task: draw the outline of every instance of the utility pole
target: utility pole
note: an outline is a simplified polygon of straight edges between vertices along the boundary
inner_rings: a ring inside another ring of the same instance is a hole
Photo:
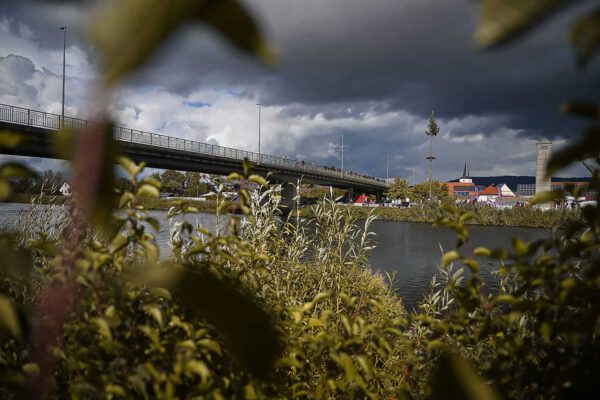
[[[59,29],[64,31],[63,54],[63,66],[62,89],[62,106],[61,119],[60,128],[64,130],[65,124],[65,118],[64,114],[65,102],[65,80],[66,58],[66,46],[67,28],[68,27],[64,26]]]
[[[259,158],[258,162],[260,165],[261,157],[261,104],[259,103],[257,103],[258,109],[258,154]]]

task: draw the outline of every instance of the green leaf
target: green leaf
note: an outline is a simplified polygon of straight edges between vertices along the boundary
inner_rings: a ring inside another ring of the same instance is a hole
[[[600,152],[600,127],[591,127],[586,130],[584,137],[571,146],[568,146],[555,153],[551,158],[548,164],[547,173],[548,177],[552,175],[576,161],[584,160],[590,158],[595,158]]]
[[[0,295],[0,329],[7,332],[14,337],[20,337],[21,333],[21,328],[18,317],[17,312],[12,303],[6,296]]]
[[[24,140],[24,136],[18,133],[10,131],[9,131],[4,130],[0,131],[0,148],[3,147],[14,147],[18,145]]]
[[[153,197],[157,198],[161,195],[160,194],[159,190],[154,186],[147,184],[142,184],[138,189],[136,194],[140,197]]]
[[[112,340],[112,333],[109,325],[107,321],[103,318],[95,318],[91,321],[96,325],[101,336],[109,340]]]
[[[127,173],[132,180],[136,179],[137,175],[142,171],[145,165],[144,163],[137,164],[128,158],[126,157],[120,157],[118,158],[119,164]]]
[[[491,387],[485,385],[475,371],[467,361],[457,355],[444,351],[440,356],[438,368],[433,378],[432,392],[432,398],[437,398],[463,400],[493,400],[500,398]]]
[[[234,172],[233,172],[227,176],[227,180],[240,180],[244,178],[239,174]]]
[[[473,254],[480,257],[488,257],[492,255],[492,251],[486,247],[481,246],[473,249]]]
[[[197,360],[190,360],[185,364],[185,368],[186,372],[192,373],[200,376],[201,380],[205,383],[210,377],[210,371],[204,362]]]
[[[150,295],[154,300],[162,298],[162,299],[169,300],[169,302],[172,298],[171,294],[167,289],[159,287],[155,287],[150,289]]]
[[[475,41],[480,48],[489,48],[503,43],[515,38],[529,28],[540,22],[544,17],[557,10],[559,6],[570,2],[567,0],[481,0],[480,16],[477,30],[475,34]]]
[[[163,320],[163,316],[162,312],[158,306],[150,305],[146,306],[144,306],[144,311],[150,315],[157,323],[158,325],[162,327],[164,323]]]
[[[134,197],[133,193],[127,191],[121,195],[119,202],[119,208],[122,208],[129,205],[134,199]]]
[[[38,364],[32,362],[32,363],[23,364],[22,369],[24,373],[31,377],[38,375],[40,371]]]
[[[14,162],[8,162],[0,165],[0,177],[4,178],[15,177],[28,177],[33,176],[36,174],[26,166],[20,163]]]
[[[577,54],[577,60],[580,65],[584,65],[588,63],[600,44],[600,10],[597,10],[591,14],[580,17],[572,27],[569,33],[569,41],[575,46]]]
[[[531,201],[532,205],[540,204],[549,203],[556,201],[563,198],[564,194],[562,190],[555,190],[553,191],[546,191],[537,193]]]
[[[218,342],[208,339],[202,339],[198,341],[198,345],[202,347],[206,348],[220,355],[222,354],[221,351],[221,347]]]
[[[257,184],[263,187],[267,187],[268,185],[267,181],[262,176],[256,175],[251,175],[248,179],[248,180]]]
[[[455,261],[460,259],[462,256],[456,250],[452,250],[452,251],[447,252],[442,256],[441,263],[442,268],[446,267],[447,266],[451,263]]]
[[[151,285],[159,285],[170,290],[175,300],[180,302],[188,311],[202,318],[215,327],[224,340],[228,348],[239,363],[249,371],[260,377],[266,377],[276,359],[282,350],[279,335],[269,314],[256,304],[252,296],[244,291],[239,283],[218,277],[207,270],[191,271],[178,266],[172,266],[161,270],[153,269],[141,274],[138,270],[130,279],[140,284]]]
[[[205,6],[201,10],[199,16],[201,20],[211,26],[222,34],[233,44],[240,49],[257,56],[264,62],[270,63],[275,60],[274,54],[270,48],[262,38],[255,23],[245,8],[236,0],[214,0],[205,2]]]
[[[121,233],[118,233],[113,239],[110,245],[110,249],[111,253],[115,253],[116,252],[125,246],[129,243],[129,238]]]
[[[104,81],[111,87],[125,75],[144,65],[179,27],[188,22],[203,21],[216,29],[237,46],[267,60],[269,54],[267,46],[263,42],[250,16],[235,0],[174,1],[152,0],[114,0],[105,5],[94,20],[90,33],[104,62],[106,70]]]
[[[8,198],[11,194],[11,188],[8,182],[4,181],[5,180],[0,180],[0,200],[4,200]]]

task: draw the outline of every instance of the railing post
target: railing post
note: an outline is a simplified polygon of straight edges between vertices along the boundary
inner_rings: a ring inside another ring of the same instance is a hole
[[[29,108],[27,111],[28,121],[27,125],[30,126],[31,126],[30,112]]]

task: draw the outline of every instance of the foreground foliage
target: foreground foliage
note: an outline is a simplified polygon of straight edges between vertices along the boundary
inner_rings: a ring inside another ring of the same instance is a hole
[[[37,229],[31,222],[21,234],[1,237],[3,259],[0,286],[0,389],[2,397],[147,398],[384,398],[425,397],[467,399],[505,398],[589,398],[597,395],[594,378],[598,375],[600,261],[598,257],[600,213],[596,207],[588,209],[554,238],[528,243],[516,239],[511,249],[476,249],[473,254],[461,254],[460,247],[469,238],[465,223],[474,216],[448,207],[437,223],[454,229],[458,237],[457,249],[443,255],[440,274],[416,315],[405,315],[400,300],[385,282],[366,268],[366,256],[370,246],[368,229],[358,229],[352,214],[327,200],[314,210],[318,230],[308,235],[296,221],[278,221],[274,187],[253,195],[241,188],[238,208],[247,219],[228,218],[228,226],[213,233],[186,222],[186,215],[198,211],[184,202],[171,209],[173,259],[160,263],[153,232],[159,227],[142,206],[139,198],[158,195],[159,183],[153,178],[138,179],[142,167],[121,159],[132,180],[132,189],[121,196],[118,214],[110,216],[112,166],[115,161],[109,119],[105,119],[82,135],[74,166],[75,198],[54,230]],[[252,19],[237,1],[207,2],[139,2],[128,0],[113,2],[95,21],[94,37],[105,63],[104,86],[110,87],[148,61],[180,24],[201,21],[217,30],[239,48],[267,59],[271,56]],[[488,47],[509,39],[558,6],[559,1],[537,1],[525,6],[516,1],[484,0],[478,42]],[[598,107],[587,103],[569,103],[563,111],[590,118],[594,122],[580,142],[556,154],[548,165],[553,172],[579,159],[598,159]],[[581,19],[571,34],[582,61],[587,61],[598,43],[596,18]],[[501,259],[500,293],[486,293],[476,257]],[[7,198],[11,190],[5,178],[30,176],[24,167],[6,163],[0,170],[0,199]],[[0,146],[13,146],[21,139],[5,131],[0,134]],[[218,197],[217,218],[234,205]],[[595,168],[591,188],[600,188],[600,172]],[[264,178],[250,175],[246,168],[244,176],[264,186]],[[123,38],[128,39],[128,51],[122,52]],[[556,192],[539,201],[553,201]]]
[[[156,182],[136,179],[141,169],[125,159],[122,164],[131,171],[133,192],[123,193],[120,211],[114,212],[112,234],[89,231],[75,262],[77,302],[66,320],[60,344],[45,350],[54,364],[53,379],[44,392],[54,397],[85,397],[162,398],[204,396],[211,398],[389,398],[444,396],[451,398],[474,398],[581,397],[593,392],[593,376],[598,373],[598,313],[599,269],[596,254],[599,241],[598,209],[586,209],[581,219],[570,223],[563,236],[527,243],[516,239],[512,249],[475,249],[473,254],[462,254],[459,247],[469,238],[465,224],[473,215],[446,206],[438,223],[457,231],[458,247],[442,257],[440,273],[416,314],[407,315],[398,296],[392,289],[393,279],[371,273],[366,259],[373,245],[369,227],[375,216],[369,216],[359,228],[355,214],[327,198],[313,208],[315,230],[308,230],[294,217],[282,222],[279,216],[279,187],[268,187],[253,193],[240,189],[244,219],[225,213],[232,205],[217,193],[219,223],[215,232],[188,223],[197,209],[182,201],[170,210],[172,257],[160,262],[153,231],[159,228],[139,201]],[[27,227],[36,219],[44,220],[43,231],[32,228],[2,239],[8,259],[2,276],[1,321],[3,344],[0,359],[3,398],[29,392],[42,367],[33,356],[38,350],[29,332],[44,323],[42,314],[30,312],[41,305],[41,294],[51,288],[65,290],[70,264],[66,264],[63,233],[71,218],[64,212],[59,220],[30,212]],[[478,272],[481,257],[503,260],[498,276],[500,291],[489,295]],[[250,180],[265,184],[262,178],[251,175]]]

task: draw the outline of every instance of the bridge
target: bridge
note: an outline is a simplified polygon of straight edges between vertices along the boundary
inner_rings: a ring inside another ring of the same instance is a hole
[[[342,173],[316,164],[242,150],[118,126],[114,126],[114,135],[122,153],[136,162],[145,162],[147,166],[156,168],[182,170],[224,175],[234,172],[242,172],[242,161],[246,158],[253,162],[254,172],[265,176],[270,173],[270,180],[281,183],[286,182],[295,182],[301,177],[303,182],[347,189],[351,197],[355,191],[375,194],[379,197],[390,186],[384,180],[347,171]],[[0,104],[0,130],[11,130],[24,134],[25,140],[17,146],[0,150],[4,154],[50,158],[61,157],[53,151],[61,121],[60,115],[8,105]],[[96,122],[70,117],[64,117],[64,128],[81,129]]]

